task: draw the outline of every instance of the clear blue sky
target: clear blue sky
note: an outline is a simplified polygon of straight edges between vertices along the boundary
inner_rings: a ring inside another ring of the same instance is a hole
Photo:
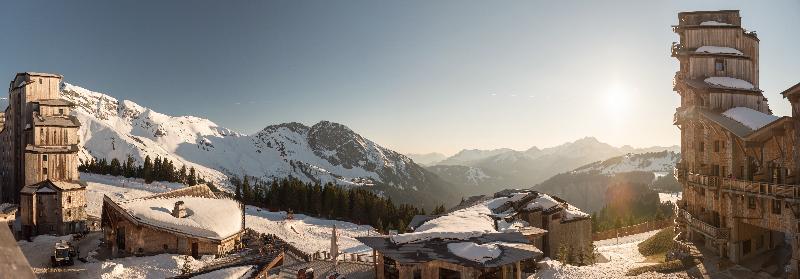
[[[211,119],[219,125],[249,134],[271,124],[294,121],[311,124],[323,119],[340,122],[383,145],[404,152],[454,152],[463,148],[478,148],[550,146],[589,135],[615,145],[670,145],[679,143],[678,129],[670,124],[679,99],[670,86],[678,63],[669,56],[670,43],[679,39],[671,30],[679,11],[741,9],[745,28],[757,31],[761,42],[761,84],[776,115],[788,115],[790,106],[777,93],[800,81],[800,1],[630,1],[217,1],[211,4],[198,1],[17,1],[4,3],[0,13],[2,31],[0,78],[11,79],[16,71],[60,72],[68,82],[123,99],[129,99],[160,112],[176,115],[194,115]]]

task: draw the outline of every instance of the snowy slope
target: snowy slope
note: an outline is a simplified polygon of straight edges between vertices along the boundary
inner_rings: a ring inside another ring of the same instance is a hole
[[[84,161],[93,157],[124,160],[130,153],[140,164],[145,156],[167,158],[179,165],[195,166],[199,175],[220,185],[226,185],[228,175],[247,175],[260,177],[266,180],[279,179],[291,176],[307,182],[333,183],[338,185],[369,186],[379,182],[401,191],[419,191],[430,190],[437,194],[448,191],[432,173],[426,171],[407,157],[377,144],[363,137],[341,124],[323,121],[309,127],[299,123],[287,123],[269,126],[252,135],[244,135],[219,126],[209,120],[191,116],[171,116],[157,112],[127,100],[118,100],[110,96],[66,83],[62,86],[62,97],[77,104],[74,113],[82,124],[79,133],[81,146],[80,157]]]
[[[680,154],[669,151],[639,154],[628,154],[612,158],[602,161],[595,162],[573,170],[577,173],[598,173],[608,175],[627,172],[638,171],[652,172],[661,174],[666,173],[671,173],[676,164],[680,159]]]

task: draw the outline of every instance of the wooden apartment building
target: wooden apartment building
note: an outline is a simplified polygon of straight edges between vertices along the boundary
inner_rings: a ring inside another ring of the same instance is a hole
[[[792,117],[773,116],[768,103],[759,87],[759,39],[755,33],[742,28],[739,10],[679,12],[679,24],[672,27],[681,40],[673,44],[672,54],[680,63],[680,69],[675,73],[674,90],[681,96],[681,102],[675,113],[674,122],[680,129],[682,158],[674,173],[683,187],[683,198],[678,202],[679,210],[676,221],[682,237],[704,246],[726,260],[735,263],[742,263],[768,253],[781,255],[775,251],[782,249],[791,255],[776,257],[774,270],[787,269],[790,278],[797,278],[800,255],[800,172],[798,143],[800,103],[800,86],[796,85],[782,93],[792,104]]]
[[[73,104],[61,98],[60,85],[63,76],[54,74],[25,72],[16,75],[9,85],[8,106],[3,114],[0,133],[0,179],[0,201],[21,205],[18,211],[23,237],[44,233],[59,234],[67,234],[85,230],[85,187],[79,183],[78,164],[78,131],[80,124],[76,117],[70,115]]]

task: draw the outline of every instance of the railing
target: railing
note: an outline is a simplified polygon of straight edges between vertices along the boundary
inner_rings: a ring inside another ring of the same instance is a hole
[[[765,182],[751,181],[728,178],[722,178],[721,189],[725,190],[745,192],[779,197],[792,198],[800,198],[800,191],[798,185],[778,184]]]
[[[687,182],[705,186],[715,188],[720,188],[720,177],[716,176],[711,176],[691,173],[687,173],[686,180]]]
[[[798,185],[780,184],[765,182],[744,180],[691,173],[676,168],[675,171],[676,176],[680,182],[686,182],[717,189],[722,190],[742,192],[786,198],[791,198],[800,199],[800,188]],[[685,180],[680,179],[685,176]]]
[[[730,234],[730,228],[719,228],[713,225],[707,223],[699,219],[695,218],[687,211],[683,209],[678,209],[678,214],[679,218],[683,218],[688,225],[713,238],[718,239],[728,239]]]

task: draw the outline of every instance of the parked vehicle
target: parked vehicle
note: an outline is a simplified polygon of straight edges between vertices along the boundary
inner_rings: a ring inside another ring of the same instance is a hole
[[[74,264],[74,260],[76,256],[76,252],[75,249],[70,242],[64,241],[56,242],[54,247],[53,254],[51,257],[51,262],[53,267],[64,266],[70,266]]]

